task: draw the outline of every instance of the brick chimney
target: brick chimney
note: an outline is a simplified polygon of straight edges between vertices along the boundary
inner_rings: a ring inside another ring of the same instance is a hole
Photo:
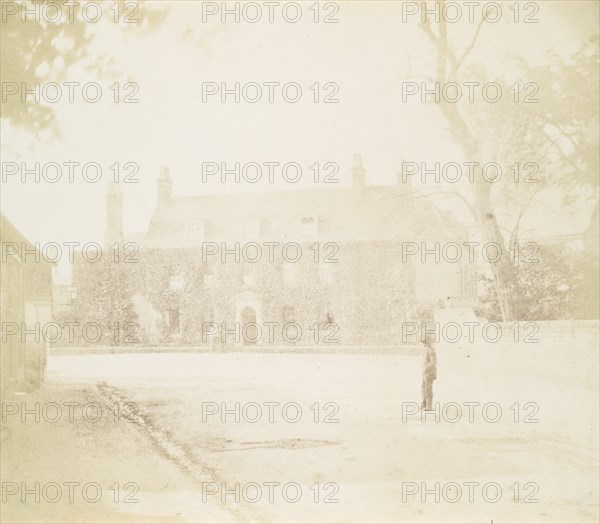
[[[352,185],[354,189],[361,190],[365,187],[365,170],[363,165],[362,158],[360,154],[356,153],[354,156],[352,168]]]
[[[158,205],[161,206],[170,204],[172,199],[172,180],[171,180],[169,168],[161,165],[160,171],[160,175],[157,181],[158,197]]]

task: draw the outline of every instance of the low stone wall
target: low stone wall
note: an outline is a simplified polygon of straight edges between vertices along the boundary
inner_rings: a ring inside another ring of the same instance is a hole
[[[51,348],[50,355],[107,354],[132,353],[263,353],[294,353],[353,354],[391,354],[418,355],[422,353],[422,344],[418,343],[410,344],[362,346],[333,344],[309,345],[251,345],[240,347],[223,347],[216,349],[209,345],[201,346],[144,346],[132,345],[110,346],[99,345],[81,346],[56,346]]]

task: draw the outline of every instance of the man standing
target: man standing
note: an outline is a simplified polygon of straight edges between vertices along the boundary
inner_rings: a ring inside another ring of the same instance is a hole
[[[428,411],[432,409],[433,392],[432,390],[433,382],[436,378],[437,374],[437,362],[435,350],[431,338],[427,336],[425,343],[426,353],[423,368],[422,397],[423,398],[421,406],[423,410]]]

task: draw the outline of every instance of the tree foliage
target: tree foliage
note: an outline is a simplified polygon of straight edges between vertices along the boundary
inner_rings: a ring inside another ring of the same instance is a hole
[[[1,61],[0,78],[2,83],[12,82],[29,90],[34,89],[36,83],[64,81],[69,68],[75,64],[84,66],[87,72],[99,79],[115,72],[113,57],[107,54],[90,57],[90,45],[95,38],[94,24],[85,20],[80,11],[81,6],[67,7],[68,0],[29,0],[16,3],[19,8],[16,14],[6,14],[0,33],[0,57]],[[44,130],[58,132],[52,107],[38,103],[29,95],[23,103],[20,96],[9,96],[2,104],[2,118],[13,126],[23,128],[36,134]],[[146,9],[146,0],[140,0],[141,8],[136,16],[139,23],[118,23],[123,35],[136,31],[147,31],[156,28],[165,16],[162,9]],[[127,0],[117,0],[101,4],[103,11],[101,22],[111,23],[113,13],[108,11],[118,3],[122,9]],[[61,17],[54,16],[57,10],[51,4],[60,6]],[[29,9],[33,14],[22,17],[23,9]]]

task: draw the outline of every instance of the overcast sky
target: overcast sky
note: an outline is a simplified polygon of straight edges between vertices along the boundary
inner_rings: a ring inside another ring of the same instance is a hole
[[[339,2],[338,24],[313,23],[310,2],[303,3],[303,18],[294,25],[276,15],[276,23],[221,23],[217,17],[203,24],[200,2],[169,2],[168,16],[157,31],[141,33],[105,19],[88,29],[96,34],[91,56],[112,55],[116,75],[100,78],[79,66],[70,68],[67,79],[81,83],[97,81],[104,87],[104,96],[97,105],[83,102],[53,104],[61,136],[56,139],[40,139],[2,124],[2,154],[4,162],[64,161],[99,162],[104,169],[104,178],[97,184],[67,182],[65,170],[62,182],[21,184],[16,176],[2,185],[2,211],[31,241],[102,241],[105,227],[105,196],[110,164],[132,162],[140,165],[139,184],[122,184],[125,203],[125,233],[145,230],[156,203],[156,179],[161,165],[170,166],[176,195],[192,195],[227,190],[243,191],[291,188],[290,184],[242,184],[234,188],[203,184],[200,175],[201,162],[298,162],[306,167],[316,162],[338,162],[340,183],[349,184],[352,156],[356,151],[362,154],[369,184],[392,184],[402,159],[415,161],[464,160],[447,135],[437,106],[401,102],[401,82],[432,73],[432,48],[414,18],[402,24],[400,2],[374,0],[367,2]],[[492,79],[496,71],[509,75],[513,64],[507,57],[512,53],[535,63],[544,63],[548,51],[569,55],[598,27],[598,3],[571,1],[539,3],[538,24],[516,24],[510,21],[512,2],[503,2],[504,18],[497,24],[485,24],[471,61],[484,64]],[[202,82],[299,82],[305,93],[298,104],[284,103],[276,90],[277,103],[220,103],[216,96],[202,103]],[[137,104],[113,104],[107,87],[115,81],[138,83]],[[308,87],[316,82],[339,84],[338,104],[312,104]],[[459,48],[468,44],[475,27],[472,23],[450,24],[450,40]]]

